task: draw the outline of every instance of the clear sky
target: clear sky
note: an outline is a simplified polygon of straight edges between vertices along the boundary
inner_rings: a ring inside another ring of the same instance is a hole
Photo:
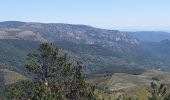
[[[58,23],[82,24],[89,25],[97,27],[110,29],[129,30],[155,30],[155,31],[159,30],[170,31],[170,0],[0,0],[0,21],[6,21],[13,20],[18,21],[35,22]]]

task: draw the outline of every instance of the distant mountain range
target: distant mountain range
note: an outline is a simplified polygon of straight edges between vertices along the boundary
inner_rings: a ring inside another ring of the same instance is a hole
[[[147,69],[153,69],[170,70],[169,66],[170,64],[169,57],[170,45],[169,40],[164,40],[169,38],[170,34],[165,32],[133,32],[121,32],[117,30],[110,30],[102,29],[84,25],[77,25],[57,23],[58,24],[52,23],[39,23],[29,22],[7,21],[5,22],[0,22],[0,64],[2,68],[6,68],[14,70],[24,74],[26,72],[24,68],[26,54],[32,50],[37,49],[38,45],[43,42],[53,42],[60,48],[64,50],[69,53],[72,58],[75,59],[80,60],[85,67],[84,69],[87,74],[91,74],[107,72],[120,72],[127,73],[138,74]],[[164,54],[164,50],[168,51]],[[153,37],[150,40],[149,37]]]
[[[123,32],[129,35],[131,35],[136,38],[140,40],[140,41],[155,42],[159,42],[166,39],[170,39],[170,33],[161,31],[140,31],[136,32]]]

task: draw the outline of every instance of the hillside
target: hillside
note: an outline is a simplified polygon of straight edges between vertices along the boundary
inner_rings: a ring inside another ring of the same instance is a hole
[[[8,85],[13,84],[19,81],[26,80],[26,77],[14,71],[6,69],[0,69],[0,74],[4,76],[1,78],[0,79],[0,83],[5,84],[3,85]]]
[[[110,30],[102,29],[84,25],[77,25],[57,23],[39,23],[29,22],[7,21],[5,22],[0,22],[0,45],[1,50],[0,53],[2,57],[0,59],[1,64],[0,65],[6,68],[14,70],[23,74],[27,74],[24,68],[25,61],[26,63],[25,58],[28,52],[36,49],[40,43],[45,42],[53,42],[60,48],[67,51],[74,59],[81,61],[84,66],[85,73],[90,74],[119,72],[135,74],[139,74],[146,69],[159,69],[161,64],[165,62],[154,52],[146,47],[142,42],[130,35],[124,33],[117,30]]]
[[[159,64],[160,62],[160,69],[164,70],[165,71],[169,70],[170,68],[169,69],[170,59],[170,40],[166,39],[167,40],[163,40],[159,42],[144,42],[143,45],[151,51],[155,53],[160,59]]]
[[[147,86],[153,81],[157,81],[161,82],[170,83],[170,73],[161,71],[170,71],[170,60],[170,44],[169,40],[163,40],[159,42],[154,42],[160,40],[154,39],[149,42],[147,40],[143,40],[135,36],[116,30],[110,30],[102,29],[84,25],[77,25],[56,23],[38,23],[30,22],[32,23],[12,21],[8,21],[6,22],[0,22],[0,70],[0,82],[1,86],[5,85],[9,85],[29,78],[30,76],[25,68],[27,54],[32,51],[37,50],[40,44],[44,42],[51,42],[53,43],[64,52],[68,54],[70,60],[80,61],[83,66],[83,70],[87,78],[87,82],[91,84],[95,84],[98,89],[96,90],[97,94],[106,97],[113,96],[113,99],[117,95],[123,92],[129,95],[134,95],[140,97],[140,100],[146,99],[143,95],[148,95]]]
[[[91,82],[98,85],[99,87],[104,89],[104,88],[108,87],[106,88],[110,91],[116,92],[115,91],[125,90],[126,91],[128,89],[132,89],[137,86],[143,86],[141,85],[145,86],[150,85],[150,83],[154,81],[158,81],[168,83],[170,83],[170,73],[166,72],[164,72],[156,70],[149,70],[139,75],[135,75],[122,73],[115,73],[112,75],[103,74],[97,75],[93,77],[89,78],[89,82]]]
[[[10,39],[1,39],[0,42],[0,50],[1,48],[0,55],[0,68],[6,68],[12,70],[14,70],[25,75],[26,75],[24,65],[26,62],[26,57],[27,53],[37,48],[38,47],[38,43],[37,43],[33,41],[20,40]]]
[[[29,23],[12,21],[8,21],[6,22],[1,22],[0,25],[0,33],[1,49],[5,51],[6,50],[7,50],[5,54],[2,50],[1,52],[2,56],[5,55],[1,59],[2,65],[6,64],[11,66],[18,71],[21,71],[25,61],[24,59],[27,53],[34,49],[35,45],[40,44],[38,43],[50,41],[51,42],[55,42],[58,47],[64,49],[68,51],[79,58],[81,58],[82,62],[85,64],[86,68],[85,68],[87,73],[105,71],[107,71],[111,69],[115,69],[119,68],[120,72],[123,72],[120,67],[122,66],[122,69],[128,70],[129,68],[128,67],[132,68],[134,65],[133,66],[129,65],[130,66],[126,67],[128,63],[126,60],[125,56],[128,56],[133,55],[133,52],[136,52],[135,56],[141,55],[146,52],[139,52],[138,49],[142,51],[141,49],[142,49],[139,42],[134,38],[119,32],[120,31],[114,30],[108,30],[96,28],[89,26],[82,25],[60,24],[53,24],[33,23]],[[20,64],[11,63],[16,62]],[[26,46],[28,47],[23,47]]]
[[[140,41],[151,42],[159,42],[166,39],[170,39],[170,33],[169,32],[157,31],[138,31],[136,32],[125,32],[125,33],[134,37],[140,40]]]

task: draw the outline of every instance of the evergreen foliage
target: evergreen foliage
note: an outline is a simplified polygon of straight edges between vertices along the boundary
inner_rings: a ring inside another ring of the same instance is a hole
[[[67,55],[57,48],[51,43],[43,43],[38,50],[38,52],[36,51],[29,53],[27,57],[28,63],[27,65],[26,63],[26,67],[33,76],[36,76],[30,81],[25,81],[18,85],[11,87],[8,88],[8,97],[12,99],[21,99],[42,100],[66,100],[64,99],[71,100],[92,100],[96,99],[95,97],[94,90],[95,92],[95,87],[91,87],[91,86],[85,83],[85,78],[82,71],[82,66],[77,62],[76,64],[72,63],[70,63],[67,57]]]

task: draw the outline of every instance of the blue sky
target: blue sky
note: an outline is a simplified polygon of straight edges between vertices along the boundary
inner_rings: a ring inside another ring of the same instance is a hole
[[[0,0],[0,21],[6,21],[13,20],[31,22],[36,22],[57,23],[61,23],[80,24],[84,24],[102,28],[112,29],[127,30],[135,31],[138,30],[154,30],[156,31],[161,30],[166,31],[170,31],[170,0]]]

